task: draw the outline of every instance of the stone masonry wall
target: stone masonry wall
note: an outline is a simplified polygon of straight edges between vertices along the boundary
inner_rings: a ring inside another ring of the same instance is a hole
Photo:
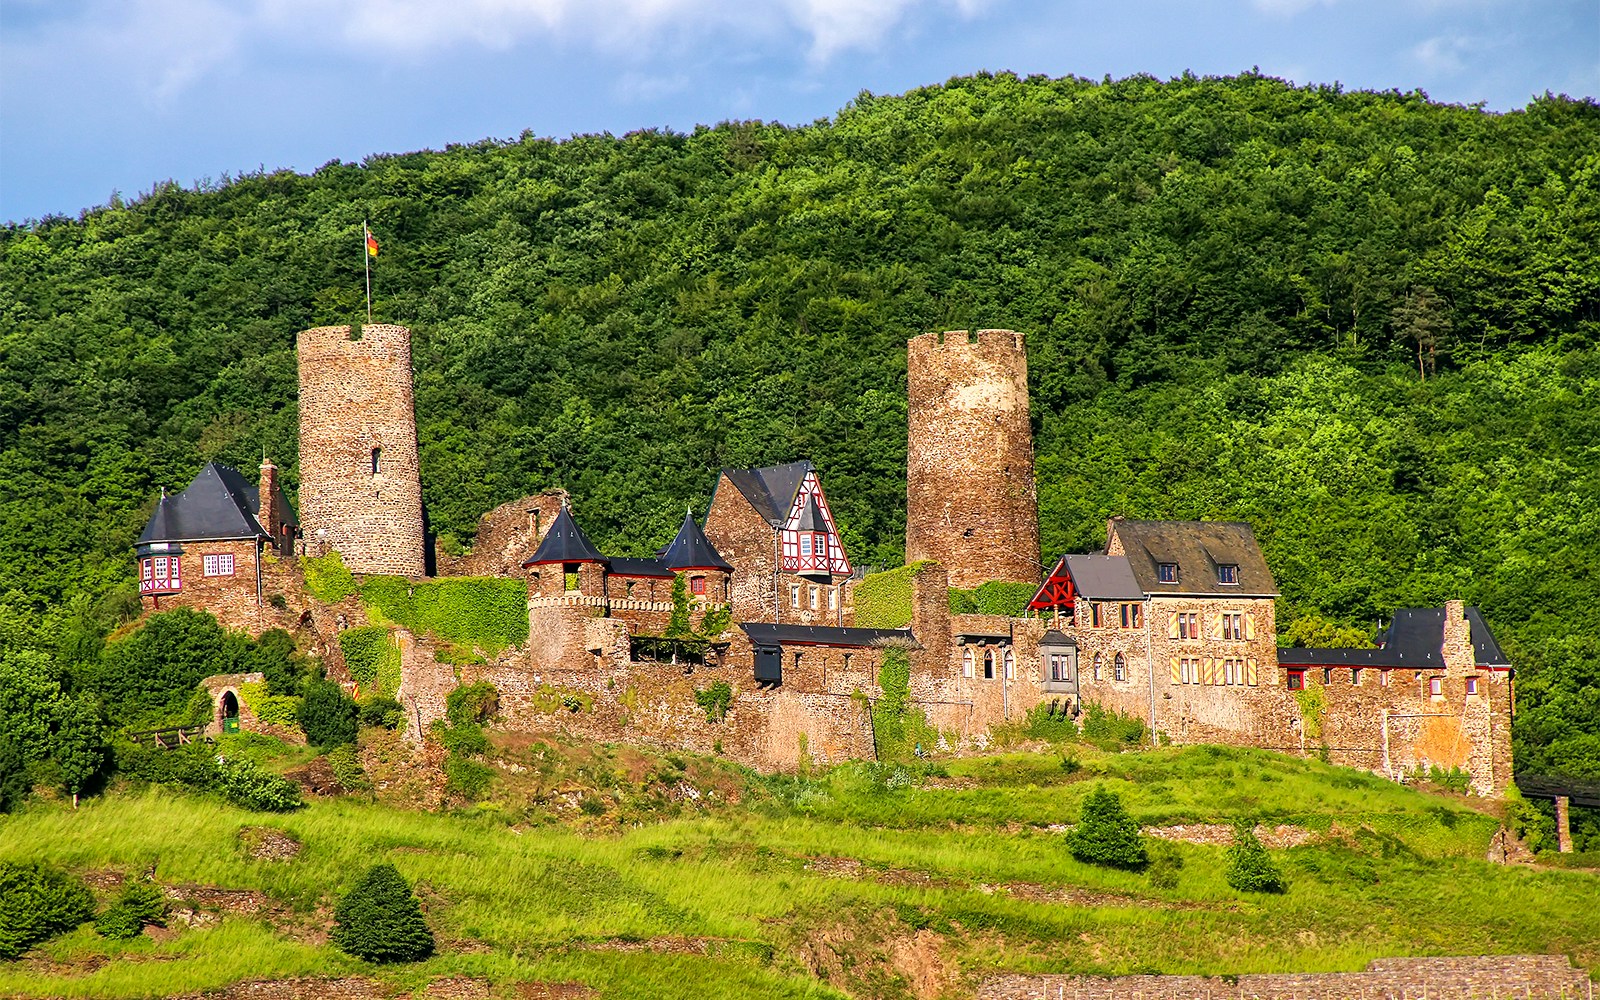
[[[299,401],[300,517],[307,552],[338,549],[350,571],[421,577],[424,573],[422,504],[415,419],[409,329],[390,325],[366,325],[354,340],[349,327],[325,327],[302,331],[298,338]],[[378,472],[372,472],[372,450],[380,448]]]
[[[181,590],[174,594],[144,597],[140,602],[146,611],[162,612],[181,607],[210,612],[228,627],[245,629],[259,635],[260,610],[257,591],[258,549],[256,541],[240,540],[184,543],[181,558]],[[205,555],[233,555],[234,571],[231,575],[206,577],[203,572]]]
[[[731,480],[721,474],[715,490],[714,503],[708,512],[703,531],[722,557],[737,568],[732,581],[731,600],[734,621],[772,621],[774,613],[774,571],[777,567],[773,528],[746,500]]]
[[[1037,582],[1040,578],[1038,515],[1027,384],[1027,365],[1022,334],[1001,330],[982,330],[972,335],[962,332],[924,334],[908,341],[907,563],[934,559],[946,567],[952,587],[969,588],[990,580]]]
[[[498,506],[480,518],[471,551],[463,556],[453,557],[441,551],[436,553],[436,566],[439,576],[498,576],[520,578],[525,574],[521,563],[534,554],[545,532],[567,499],[566,491],[558,490],[523,497]]]
[[[1113,977],[1049,975],[1008,975],[988,978],[978,990],[979,1000],[1243,1000],[1487,1000],[1492,998],[1592,1000],[1594,987],[1583,970],[1573,968],[1565,956],[1511,955],[1431,958],[1395,958],[1375,960],[1361,973],[1249,974],[1226,978],[1148,975]]]

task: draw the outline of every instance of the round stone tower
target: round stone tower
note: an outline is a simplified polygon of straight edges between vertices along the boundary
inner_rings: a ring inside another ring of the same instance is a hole
[[[419,577],[425,574],[422,507],[409,329],[392,325],[366,325],[357,332],[347,325],[306,330],[298,335],[300,520],[307,552],[337,549],[350,571]]]
[[[906,561],[935,560],[946,567],[952,587],[969,588],[990,580],[1037,582],[1040,577],[1038,516],[1023,335],[1004,329],[923,334],[908,341],[908,431]]]

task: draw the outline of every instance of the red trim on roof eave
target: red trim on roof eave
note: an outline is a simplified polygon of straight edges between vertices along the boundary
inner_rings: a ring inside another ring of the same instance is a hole
[[[674,569],[674,573],[679,572],[701,571],[710,572],[731,572],[716,566],[687,566]]]
[[[790,641],[780,641],[776,644],[784,647],[797,645],[802,646],[847,648],[875,648],[870,642],[866,643],[826,642],[814,641],[794,640]]]
[[[589,559],[567,560],[564,559],[560,560],[546,560],[536,562],[532,560],[526,561],[521,564],[524,568],[541,565],[560,565],[568,563],[589,564],[596,564],[605,562],[605,560]]]

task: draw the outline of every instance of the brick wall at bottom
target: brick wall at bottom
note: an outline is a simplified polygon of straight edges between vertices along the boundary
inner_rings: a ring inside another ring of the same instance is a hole
[[[1037,976],[1006,975],[988,978],[978,990],[980,1000],[1206,1000],[1349,1000],[1421,1000],[1485,1000],[1515,996],[1521,1000],[1535,997],[1592,1000],[1593,985],[1583,970],[1572,967],[1564,956],[1530,955],[1423,958],[1393,958],[1374,960],[1363,973],[1253,974],[1226,979],[1196,976],[1141,975],[1117,977],[1045,975]]]

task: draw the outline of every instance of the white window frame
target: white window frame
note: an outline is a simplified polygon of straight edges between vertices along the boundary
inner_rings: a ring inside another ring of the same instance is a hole
[[[221,577],[234,575],[236,570],[234,555],[229,553],[204,554],[202,563],[204,577]]]

